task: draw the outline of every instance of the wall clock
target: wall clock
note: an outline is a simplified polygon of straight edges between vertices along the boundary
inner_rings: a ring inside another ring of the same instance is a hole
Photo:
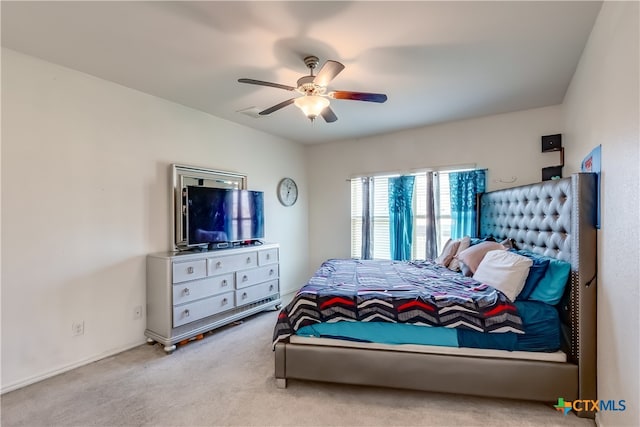
[[[298,196],[298,190],[297,185],[293,179],[289,178],[283,178],[278,184],[277,190],[278,198],[282,205],[287,206],[291,206],[296,203]]]

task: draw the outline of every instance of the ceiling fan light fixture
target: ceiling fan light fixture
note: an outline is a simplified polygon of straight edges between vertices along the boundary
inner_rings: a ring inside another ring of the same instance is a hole
[[[238,83],[244,83],[277,88],[296,92],[302,95],[296,98],[290,98],[264,110],[258,112],[259,117],[268,115],[294,103],[313,122],[320,114],[326,123],[334,123],[338,118],[331,108],[329,98],[333,99],[363,101],[381,103],[385,102],[387,98],[386,94],[348,91],[333,91],[327,92],[327,85],[346,67],[339,62],[332,60],[327,60],[314,77],[313,71],[319,63],[318,57],[313,56],[304,57],[305,65],[309,68],[310,74],[299,78],[296,86],[289,86],[271,82],[245,78],[238,79]]]
[[[302,111],[309,119],[313,121],[325,108],[329,106],[330,102],[327,98],[321,96],[313,95],[307,95],[295,99],[294,104],[302,110]]]

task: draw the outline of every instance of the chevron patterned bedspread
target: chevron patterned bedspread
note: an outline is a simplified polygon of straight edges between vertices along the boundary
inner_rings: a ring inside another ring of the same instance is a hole
[[[459,328],[490,333],[502,333],[507,332],[524,333],[521,319],[514,304],[502,293],[489,286],[429,261],[398,261],[376,260],[333,259],[324,262],[307,284],[300,289],[292,301],[280,311],[274,330],[273,344],[288,337],[304,326],[320,322],[357,321],[401,322],[419,325]]]

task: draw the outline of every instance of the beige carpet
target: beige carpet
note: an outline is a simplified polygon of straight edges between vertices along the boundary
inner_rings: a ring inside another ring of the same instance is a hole
[[[290,381],[287,389],[276,389],[273,374],[272,330],[277,312],[271,311],[251,317],[240,324],[226,327],[205,336],[204,340],[191,342],[167,357],[159,345],[145,345],[1,396],[1,426],[224,426],[277,425],[300,426],[488,426],[593,426],[593,421],[578,418],[572,414],[564,416],[549,405],[537,403],[386,389],[296,381]]]

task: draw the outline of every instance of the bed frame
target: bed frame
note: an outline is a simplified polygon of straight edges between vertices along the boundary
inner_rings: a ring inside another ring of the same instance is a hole
[[[478,201],[478,236],[492,236],[497,239],[514,239],[517,247],[570,262],[572,266],[569,286],[560,307],[565,335],[567,363],[485,357],[433,354],[394,350],[353,348],[280,342],[275,345],[275,376],[278,387],[284,388],[288,379],[296,379],[430,391],[551,402],[556,402],[560,396],[567,401],[582,399],[596,400],[596,234],[595,223],[597,191],[595,174],[579,173],[567,178],[480,194]],[[594,412],[582,411],[577,416],[593,418]]]

